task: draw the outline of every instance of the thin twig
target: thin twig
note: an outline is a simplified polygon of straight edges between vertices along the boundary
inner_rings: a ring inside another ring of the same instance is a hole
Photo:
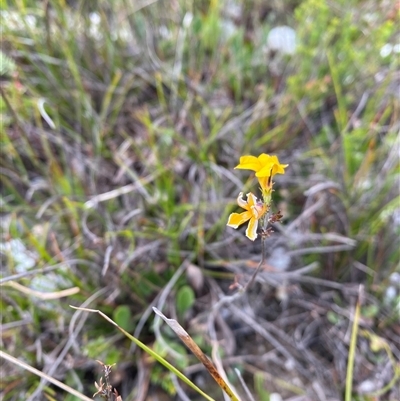
[[[37,369],[14,357],[8,354],[1,350],[0,351],[0,358],[2,358],[42,378],[42,380],[49,382],[65,391],[75,396],[79,399],[85,401],[93,401],[93,399],[89,398],[72,388],[59,381]]]
[[[55,361],[51,365],[47,372],[47,376],[51,376],[55,374],[58,367],[64,360],[70,348],[74,345],[77,334],[83,329],[85,322],[89,315],[85,314],[81,317],[82,311],[78,310],[72,317],[69,326],[69,334],[67,342]],[[34,392],[27,401],[32,401],[41,394],[42,390],[49,380],[43,376],[38,386]],[[108,290],[104,288],[94,294],[83,303],[81,307],[85,307]],[[79,322],[77,318],[81,318]],[[77,322],[76,328],[74,327]]]
[[[242,292],[245,293],[250,287],[254,281],[260,270],[265,260],[265,238],[264,235],[261,239],[261,245],[262,251],[261,249],[262,255],[261,259],[259,263],[252,276],[248,282],[244,287]]]
[[[0,279],[0,285],[1,285],[9,281],[13,281],[33,275],[47,273],[57,269],[61,268],[65,265],[72,264],[85,264],[92,267],[96,267],[95,263],[86,260],[80,259],[72,259],[57,264],[52,266],[49,266],[42,268],[35,269],[5,277]]]

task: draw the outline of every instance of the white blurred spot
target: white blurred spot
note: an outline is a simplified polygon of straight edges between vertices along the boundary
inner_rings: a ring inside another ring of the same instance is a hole
[[[393,223],[396,227],[396,228],[400,226],[400,208],[398,208],[394,210],[392,215]]]
[[[9,254],[15,264],[15,270],[17,273],[21,273],[25,272],[35,266],[36,262],[36,255],[27,249],[23,243],[20,239],[12,239],[9,241],[0,243],[0,252],[7,253]]]
[[[170,39],[172,36],[171,31],[164,25],[163,25],[159,27],[159,32],[160,36],[166,39]]]
[[[101,21],[101,18],[99,14],[95,12],[91,12],[89,16],[90,20],[93,25],[99,25]]]
[[[394,286],[390,286],[386,289],[384,297],[384,303],[387,305],[391,304],[394,299],[395,299],[397,295],[397,291],[395,287]]]
[[[267,47],[271,50],[277,51],[281,53],[290,55],[294,54],[296,46],[296,33],[291,27],[285,26],[280,26],[272,29],[269,33],[267,39]]]
[[[271,393],[269,397],[269,400],[272,401],[281,401],[283,400],[280,394],[278,393]]]
[[[395,272],[391,274],[389,278],[391,284],[396,285],[400,287],[400,273],[396,272]]]
[[[193,14],[189,12],[187,12],[184,17],[183,19],[183,23],[182,23],[184,28],[187,29],[191,25],[193,18]]]
[[[390,44],[386,44],[381,48],[380,53],[381,57],[383,58],[387,57],[391,54],[393,50],[393,46]]]
[[[365,380],[364,382],[360,383],[360,385],[358,387],[358,393],[363,394],[365,394],[373,392],[377,390],[377,386],[376,385],[373,381],[369,380]]]
[[[268,264],[272,266],[277,270],[282,271],[286,271],[290,266],[291,261],[291,257],[288,252],[284,247],[279,246],[273,249],[271,254],[267,261]]]
[[[102,39],[103,36],[101,32],[101,17],[98,13],[94,12],[91,12],[89,16],[90,22],[89,33],[94,39],[98,40]]]
[[[34,28],[36,25],[36,17],[32,15],[27,15],[26,14],[25,21],[30,28]]]

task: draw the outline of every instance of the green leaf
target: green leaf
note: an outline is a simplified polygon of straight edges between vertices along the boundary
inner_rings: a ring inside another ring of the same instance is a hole
[[[334,325],[339,323],[340,320],[337,314],[332,311],[328,311],[327,314],[327,318],[330,323],[334,324]]]
[[[180,288],[177,294],[176,300],[178,313],[181,316],[183,316],[185,312],[191,308],[193,304],[195,299],[195,295],[194,292],[191,287],[190,287],[186,285]]]
[[[127,305],[121,305],[116,308],[113,313],[113,318],[116,323],[123,328],[128,331],[129,331],[133,328],[130,309]]]

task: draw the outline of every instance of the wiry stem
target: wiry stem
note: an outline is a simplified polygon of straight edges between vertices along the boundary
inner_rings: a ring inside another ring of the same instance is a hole
[[[250,287],[254,281],[263,264],[265,261],[265,254],[266,248],[265,243],[267,236],[268,238],[267,232],[270,213],[270,207],[268,204],[268,210],[265,214],[262,219],[262,224],[261,245],[261,259],[256,269],[248,283],[244,286],[243,291],[244,292],[246,292]]]
[[[246,292],[250,287],[254,281],[261,267],[264,262],[265,256],[264,258],[265,239],[266,238],[262,237],[262,243],[261,241],[262,251],[262,257],[256,269],[248,283],[245,286],[243,290],[243,292]]]

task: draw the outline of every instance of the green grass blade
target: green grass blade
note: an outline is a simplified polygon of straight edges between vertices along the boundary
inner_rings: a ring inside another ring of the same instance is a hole
[[[192,382],[182,373],[166,360],[150,348],[123,329],[118,325],[115,322],[102,312],[98,310],[96,310],[71,306],[71,307],[75,309],[93,313],[99,313],[101,316],[114,325],[127,337],[139,347],[155,359],[178,377],[189,386],[209,401],[216,401],[209,396],[205,393]]]
[[[356,351],[357,338],[360,316],[361,288],[360,286],[359,294],[355,310],[351,337],[350,344],[348,359],[346,378],[345,401],[352,401],[352,388],[354,368],[355,353]]]

